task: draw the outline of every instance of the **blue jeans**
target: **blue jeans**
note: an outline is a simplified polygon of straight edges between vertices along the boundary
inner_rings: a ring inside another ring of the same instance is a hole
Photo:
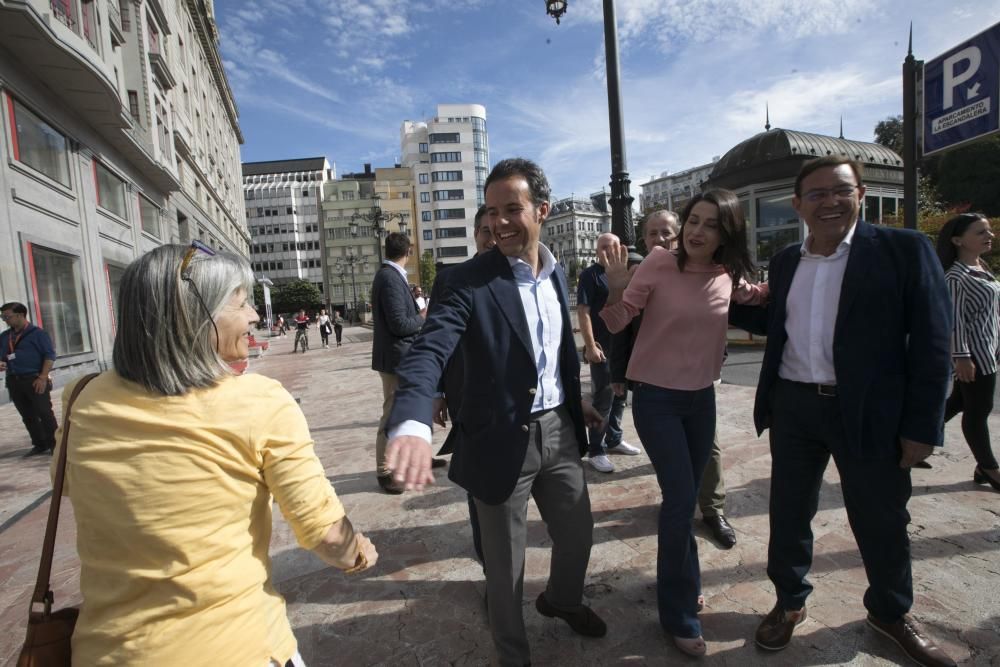
[[[712,447],[716,418],[715,394],[713,386],[693,391],[668,389],[640,383],[634,390],[633,407],[634,423],[640,439],[654,467],[663,498],[659,514],[657,570],[657,594],[660,623],[667,632],[675,637],[690,638],[701,636],[701,626],[697,614],[697,599],[701,592],[700,571],[696,542],[691,528],[699,485]]]
[[[611,387],[610,364],[606,361],[599,364],[590,364],[592,391],[592,403],[594,407],[607,421],[606,429],[588,429],[589,439],[589,456],[597,456],[605,453],[606,448],[614,447],[621,443],[623,436],[621,422],[625,404],[625,396],[616,396]]]

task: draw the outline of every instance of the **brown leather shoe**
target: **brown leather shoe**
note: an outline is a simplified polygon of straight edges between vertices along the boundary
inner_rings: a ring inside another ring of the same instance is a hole
[[[807,617],[807,610],[805,606],[799,610],[786,610],[781,608],[780,603],[776,605],[762,621],[755,634],[755,643],[760,647],[767,650],[776,651],[784,649],[790,643],[795,627],[803,623]]]
[[[566,621],[574,632],[583,636],[599,638],[606,635],[607,628],[605,622],[589,607],[581,604],[571,611],[553,606],[547,599],[543,591],[536,600],[536,608],[538,612],[547,617],[557,617]]]
[[[396,482],[392,476],[393,475],[377,476],[378,483],[384,492],[393,495],[398,495],[404,493],[404,485]]]
[[[891,639],[915,662],[923,667],[955,667],[956,663],[925,634],[920,626],[908,614],[894,623],[883,623],[868,613],[867,622],[872,628]]]

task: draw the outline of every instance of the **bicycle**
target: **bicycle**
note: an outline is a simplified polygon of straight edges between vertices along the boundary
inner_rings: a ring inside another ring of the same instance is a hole
[[[297,329],[293,349],[293,353],[297,352],[301,342],[302,353],[305,353],[308,349],[309,345],[308,336],[308,331],[305,329]]]

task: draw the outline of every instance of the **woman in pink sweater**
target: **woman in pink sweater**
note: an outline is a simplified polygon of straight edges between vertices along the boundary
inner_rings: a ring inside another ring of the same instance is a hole
[[[716,419],[714,380],[721,375],[730,301],[754,304],[766,301],[767,287],[746,282],[753,273],[742,210],[734,192],[718,189],[697,195],[685,206],[677,251],[655,247],[631,277],[627,268],[627,249],[615,245],[600,259],[607,271],[610,295],[601,315],[613,333],[621,330],[642,311],[644,316],[626,375],[634,384],[633,416],[636,429],[655,469],[663,498],[659,516],[658,539],[657,592],[660,622],[682,652],[699,657],[706,651],[699,620],[700,572],[692,524],[698,486],[711,449]]]

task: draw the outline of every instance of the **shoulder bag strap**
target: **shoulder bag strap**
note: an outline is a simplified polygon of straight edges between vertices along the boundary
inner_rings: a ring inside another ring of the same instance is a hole
[[[53,482],[53,489],[36,584],[32,598],[32,606],[36,603],[45,604],[46,613],[49,609],[53,598],[49,587],[55,540],[64,483],[67,455],[68,436],[70,425],[70,413],[73,405],[80,393],[89,382],[100,374],[92,373],[83,377],[76,385],[67,405],[66,411],[62,418],[63,424],[58,461]]]

